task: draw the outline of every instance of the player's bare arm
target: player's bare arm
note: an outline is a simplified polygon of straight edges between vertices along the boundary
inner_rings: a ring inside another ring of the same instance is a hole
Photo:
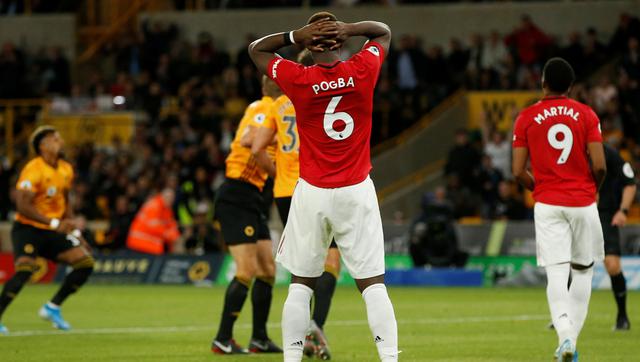
[[[635,198],[637,187],[634,183],[633,185],[628,185],[623,188],[622,197],[619,210],[617,211],[612,220],[611,225],[621,227],[626,225],[627,217],[627,213],[633,202]]]
[[[331,47],[331,50],[341,47],[345,40],[351,37],[358,36],[363,36],[378,43],[384,48],[385,57],[388,52],[391,39],[391,31],[388,25],[381,22],[373,21],[361,21],[363,22],[351,23],[336,22],[338,33],[335,38],[336,38],[337,43]]]
[[[592,170],[596,184],[598,190],[599,190],[603,182],[606,175],[606,163],[603,146],[601,142],[589,142],[588,145],[589,156],[590,156],[592,166]]]
[[[264,72],[267,68],[270,61],[277,57],[276,50],[293,43],[302,45],[312,51],[321,52],[327,49],[327,46],[331,46],[335,44],[336,40],[331,40],[338,34],[337,29],[336,22],[327,19],[312,23],[291,32],[282,32],[269,35],[255,41],[249,45],[248,50],[250,57],[259,69]]]
[[[49,225],[52,219],[49,218],[39,213],[34,204],[35,193],[27,190],[23,190],[19,189],[16,195],[16,205],[18,213],[19,213],[29,219],[36,221],[40,223]]]
[[[531,191],[533,191],[535,184],[535,182],[532,174],[528,171],[526,167],[528,159],[528,149],[524,147],[514,147],[513,152],[512,171],[514,176],[519,183],[526,188]]]
[[[267,154],[266,150],[269,145],[273,142],[274,137],[276,133],[276,130],[270,128],[264,127],[259,127],[255,133],[255,137],[252,144],[251,149],[252,153],[258,164],[261,167],[268,173],[270,177],[275,177],[276,169],[274,164]]]

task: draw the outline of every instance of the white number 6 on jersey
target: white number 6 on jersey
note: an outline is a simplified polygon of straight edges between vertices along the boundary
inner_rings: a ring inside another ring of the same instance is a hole
[[[559,123],[551,127],[548,132],[548,142],[553,148],[558,150],[562,150],[561,154],[557,161],[557,164],[562,164],[566,163],[571,152],[573,144],[573,135],[571,129],[567,125]],[[563,139],[558,141],[557,136],[558,134],[563,134]]]
[[[325,133],[334,140],[343,140],[349,137],[353,133],[354,127],[354,122],[352,116],[345,112],[335,112],[335,110],[342,97],[343,96],[336,96],[331,99],[325,111],[323,122]],[[342,131],[336,131],[334,128],[334,123],[341,120],[346,124]]]

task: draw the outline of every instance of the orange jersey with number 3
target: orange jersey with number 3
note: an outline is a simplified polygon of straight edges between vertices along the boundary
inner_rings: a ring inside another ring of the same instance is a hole
[[[262,190],[268,175],[257,163],[251,152],[250,148],[242,146],[241,141],[242,137],[248,132],[250,126],[259,127],[264,123],[269,114],[269,110],[274,101],[271,97],[266,96],[261,99],[250,104],[245,111],[244,115],[240,122],[234,139],[231,145],[231,150],[226,160],[226,177],[246,182],[251,184]],[[267,152],[273,160],[275,151],[274,146],[269,146]]]
[[[276,174],[274,186],[274,197],[291,197],[299,177],[299,138],[296,123],[296,114],[292,103],[286,95],[282,95],[275,100],[271,107],[270,115],[261,126],[276,130],[277,147],[275,156],[276,164]]]
[[[62,218],[65,213],[67,205],[66,194],[71,188],[74,175],[72,167],[69,163],[63,160],[58,160],[58,166],[55,168],[45,162],[40,156],[30,161],[23,169],[20,174],[16,187],[19,190],[33,192],[35,196],[32,201],[36,209],[40,214],[50,218]],[[43,224],[28,218],[18,213],[15,221],[25,224],[31,225],[38,228],[45,229],[50,229],[49,225]]]

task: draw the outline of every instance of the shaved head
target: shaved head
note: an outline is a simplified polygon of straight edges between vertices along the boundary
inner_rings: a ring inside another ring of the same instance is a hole
[[[327,18],[332,21],[337,21],[337,17],[333,14],[329,12],[323,11],[314,14],[308,19],[307,24],[310,24],[321,20]]]

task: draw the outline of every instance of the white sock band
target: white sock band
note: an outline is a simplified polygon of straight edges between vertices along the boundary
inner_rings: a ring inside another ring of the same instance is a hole
[[[398,360],[398,348],[397,325],[393,307],[384,284],[373,284],[365,289],[362,293],[366,306],[369,325],[379,354],[380,360],[384,362],[393,362]]]
[[[289,292],[283,308],[282,321],[282,329],[284,357],[284,362],[298,362],[302,360],[304,342],[310,322],[310,303],[313,293],[312,289],[302,284],[293,283],[289,287]]]

